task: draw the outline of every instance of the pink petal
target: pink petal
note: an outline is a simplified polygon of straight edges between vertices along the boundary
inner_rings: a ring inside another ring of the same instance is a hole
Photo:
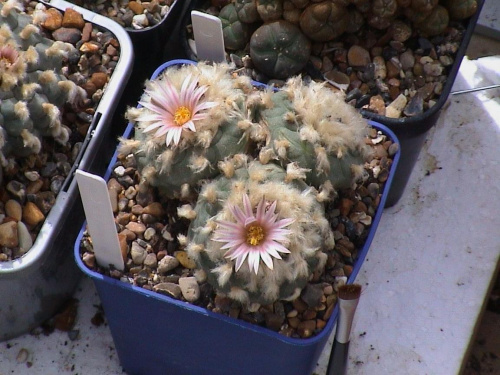
[[[259,273],[258,272],[259,265],[260,261],[260,256],[259,252],[255,251],[251,251],[248,256],[248,263],[250,267],[250,270],[254,269],[255,274]]]
[[[266,251],[260,253],[260,256],[266,265],[269,269],[273,270],[273,262],[271,257]]]

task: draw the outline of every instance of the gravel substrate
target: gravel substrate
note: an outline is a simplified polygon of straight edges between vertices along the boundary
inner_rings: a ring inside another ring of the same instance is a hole
[[[0,237],[2,241],[0,248],[0,261],[7,261],[18,258],[27,252],[35,240],[63,185],[79,152],[96,109],[119,58],[120,48],[118,41],[109,31],[98,29],[96,25],[84,21],[78,13],[72,12],[64,17],[62,13],[52,7],[40,31],[47,38],[73,44],[79,50],[79,57],[64,63],[64,75],[86,90],[87,98],[76,112],[70,105],[60,109],[62,114],[62,123],[71,129],[70,141],[64,146],[49,139],[43,139],[42,150],[38,155],[16,159],[14,164],[7,168],[3,168],[2,183],[0,187]],[[31,14],[34,9],[47,9],[42,3],[24,1],[26,13]],[[13,230],[12,225],[18,221],[25,230]],[[12,247],[7,244],[18,244]]]
[[[177,239],[177,235],[186,234],[189,221],[177,217],[177,208],[181,206],[182,202],[160,198],[153,187],[146,190],[139,188],[140,175],[136,169],[136,163],[133,155],[119,155],[117,163],[113,167],[108,187],[115,213],[115,218],[122,251],[127,260],[125,272],[101,268],[97,264],[93,252],[91,239],[86,233],[81,243],[81,258],[88,268],[116,279],[181,300],[236,318],[266,327],[289,337],[310,337],[320,332],[333,312],[337,299],[337,285],[345,281],[352,272],[359,252],[365,242],[392,164],[392,159],[399,146],[374,129],[367,143],[373,147],[374,159],[365,165],[365,178],[354,188],[340,191],[338,197],[325,208],[333,230],[336,242],[334,251],[329,252],[326,268],[322,274],[316,274],[303,291],[301,296],[292,302],[280,301],[268,306],[253,306],[249,309],[227,298],[216,296],[211,286],[205,282],[199,284],[195,276],[196,264],[189,258]]]
[[[99,0],[95,1],[83,0],[71,0],[71,2],[85,8],[109,18],[115,21],[125,28],[136,30],[140,30],[155,26],[169,13],[171,7],[176,0],[131,1],[127,0]]]
[[[425,37],[411,27],[407,19],[403,17],[395,19],[392,26],[384,30],[380,30],[364,25],[357,32],[344,34],[331,42],[313,42],[309,60],[305,68],[300,72],[306,80],[324,80],[335,90],[343,89],[346,93],[346,101],[358,108],[390,118],[402,118],[418,116],[436,104],[440,96],[465,33],[466,21],[452,21],[442,34],[432,37]],[[265,75],[254,67],[247,45],[246,49],[235,51],[226,50],[227,60],[233,62],[245,74],[260,82],[281,85],[281,81]],[[227,1],[212,1],[212,6],[207,2],[195,0],[195,8],[210,14],[218,15],[221,8]],[[192,27],[189,21],[186,26],[188,42],[186,48],[191,59],[196,57],[188,48],[194,49]]]

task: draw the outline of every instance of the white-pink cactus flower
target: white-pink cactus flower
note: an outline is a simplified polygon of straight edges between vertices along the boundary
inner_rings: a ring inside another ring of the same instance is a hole
[[[229,249],[225,254],[225,257],[236,261],[235,267],[236,273],[248,257],[249,270],[253,270],[257,275],[261,258],[269,269],[273,270],[273,262],[272,257],[278,259],[282,259],[279,253],[291,253],[285,246],[288,242],[288,237],[292,232],[288,229],[284,229],[295,220],[288,218],[278,220],[278,216],[275,212],[276,206],[276,200],[270,206],[263,197],[261,200],[254,215],[249,196],[245,193],[243,196],[243,211],[240,207],[233,205],[229,206],[230,211],[236,220],[236,222],[226,221],[217,221],[218,227],[214,234],[213,241],[225,242],[221,249]]]
[[[217,105],[215,102],[203,101],[202,97],[208,88],[207,86],[198,86],[198,80],[189,75],[184,80],[179,92],[166,77],[160,80],[150,81],[150,87],[144,91],[149,96],[150,100],[143,100],[138,103],[149,111],[145,111],[137,117],[137,121],[153,122],[145,128],[143,132],[149,132],[157,129],[153,137],[160,137],[166,134],[166,145],[168,146],[173,142],[174,145],[178,145],[183,131],[188,130],[196,132],[196,128],[195,123],[207,117],[208,113],[199,113]]]

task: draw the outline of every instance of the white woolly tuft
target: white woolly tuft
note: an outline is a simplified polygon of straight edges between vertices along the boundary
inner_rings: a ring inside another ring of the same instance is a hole
[[[290,144],[288,140],[284,139],[276,139],[274,142],[274,146],[278,155],[281,159],[287,159],[287,151],[290,146]]]
[[[33,151],[32,152],[37,154],[40,152],[41,148],[41,143],[38,137],[37,137],[28,131],[27,129],[23,129],[20,134],[23,140],[23,146],[29,148]]]
[[[217,200],[217,189],[215,185],[213,184],[206,184],[204,188],[200,195],[202,197],[208,202],[212,204],[214,204]]]
[[[189,242],[189,243],[186,247],[186,251],[189,257],[193,259],[195,262],[199,262],[200,258],[200,253],[204,250],[204,246],[201,244],[197,244],[193,242]]]
[[[25,51],[24,56],[24,60],[29,64],[38,64],[39,59],[39,55],[35,48],[33,46],[29,46],[27,50]]]
[[[183,247],[187,246],[188,242],[188,240],[187,236],[183,235],[184,234],[180,234],[177,236],[177,240],[178,240],[180,246]]]
[[[194,155],[190,160],[189,168],[194,172],[192,173],[200,173],[206,169],[211,167],[210,162],[206,157],[202,156],[198,156]]]
[[[248,293],[244,290],[238,287],[232,287],[228,295],[228,297],[243,304],[247,304],[249,300]]]
[[[311,171],[310,169],[302,168],[301,168],[297,162],[287,163],[285,182],[289,182],[295,180],[305,180],[306,178],[306,173]]]
[[[16,10],[20,12],[24,10],[23,4],[20,1],[16,0],[7,0],[4,4],[0,12],[1,17],[5,17],[9,16],[12,11],[16,11]]]
[[[235,167],[232,161],[230,160],[226,160],[222,161],[219,161],[218,166],[219,170],[223,173],[225,177],[229,179],[233,177],[235,172]]]
[[[190,184],[185,183],[181,185],[180,193],[180,197],[183,199],[187,199],[190,197],[191,193],[191,189],[189,185]]]
[[[52,70],[45,70],[38,76],[39,81],[42,85],[56,82],[58,81],[57,77],[54,71]]]
[[[140,141],[131,139],[126,139],[120,136],[119,141],[118,150],[119,154],[124,155],[129,155],[134,153],[137,149],[141,143]]]
[[[205,271],[201,269],[196,269],[193,274],[193,275],[196,279],[199,285],[205,282],[206,282],[207,276]]]
[[[24,28],[19,34],[20,38],[26,40],[30,38],[32,36],[31,35],[39,33],[40,31],[38,27],[32,24],[29,24],[24,27]]]
[[[22,85],[21,90],[21,96],[26,100],[31,99],[34,94],[38,91],[41,90],[41,86],[39,84],[35,83],[30,83]]]
[[[186,204],[179,207],[177,209],[177,213],[180,218],[185,218],[191,221],[195,219],[196,217],[196,212],[192,207],[190,204]]]
[[[30,113],[26,102],[24,101],[18,101],[14,106],[14,112],[18,118],[22,120],[22,121],[26,121],[29,117]]]
[[[233,269],[232,264],[226,263],[225,263],[215,268],[214,268],[212,272],[217,275],[217,281],[220,287],[224,287],[226,285],[230,278],[233,272]]]
[[[68,142],[70,135],[71,132],[70,129],[63,125],[62,124],[58,135],[53,138],[59,143],[63,145],[64,145]]]
[[[277,158],[275,153],[273,149],[272,148],[264,147],[260,150],[259,155],[259,160],[263,165],[267,164],[272,160],[276,159]]]

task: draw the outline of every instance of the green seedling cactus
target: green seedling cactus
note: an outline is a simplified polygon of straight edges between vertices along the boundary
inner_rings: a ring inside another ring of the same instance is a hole
[[[238,13],[248,14],[244,9],[239,8],[239,13],[234,3],[231,3],[222,8],[219,14],[219,19],[221,19],[223,31],[224,45],[229,50],[236,50],[243,49],[247,45],[251,35],[251,25],[240,20]]]
[[[349,19],[348,15],[347,8],[342,6],[335,2],[324,1],[319,3],[313,3],[306,8],[301,15],[300,20],[300,27],[302,31],[306,36],[315,41],[331,41],[345,32],[348,26]]]
[[[170,197],[187,197],[202,179],[213,178],[218,174],[217,163],[234,154],[243,153],[248,150],[252,124],[251,120],[253,112],[245,98],[250,95],[253,89],[249,79],[245,77],[233,78],[229,73],[229,66],[218,64],[212,66],[202,63],[196,65],[186,65],[177,69],[168,69],[158,78],[147,83],[141,102],[142,108],[129,108],[126,115],[135,125],[135,139],[122,141],[121,148],[124,153],[134,153],[145,181]]]
[[[44,38],[30,16],[21,13],[18,3],[14,1],[8,1],[0,5],[0,157],[2,166],[6,166],[16,157],[24,157],[41,152],[42,137],[51,137],[56,141],[64,145],[68,140],[70,131],[61,121],[61,110],[66,103],[76,107],[87,97],[85,91],[74,83],[66,79],[62,72],[62,61],[77,53],[76,49],[70,44],[51,40]]]
[[[258,28],[252,35],[250,42],[250,54],[253,64],[266,75],[277,78],[287,78],[301,71],[306,65],[311,53],[311,44],[298,27],[284,20],[274,22],[265,24]]]
[[[304,84],[300,77],[296,77],[289,80],[282,90],[271,96],[266,108],[260,112],[263,121],[267,123],[271,134],[269,145],[261,149],[260,160],[265,163],[276,158],[280,161],[281,165],[289,169],[293,168],[304,173],[308,184],[320,188],[327,184],[336,189],[350,187],[355,179],[360,176],[363,164],[367,156],[367,149],[364,145],[363,141],[367,134],[368,128],[366,122],[354,108],[346,104],[342,94],[336,93],[319,83],[311,82],[308,86]]]
[[[270,22],[282,19],[283,11],[283,0],[255,0],[257,6],[257,10],[259,14],[261,19],[265,22]]]
[[[255,0],[237,0],[234,4],[235,9],[237,13],[238,19],[240,21],[248,24],[257,22],[262,21],[259,14]]]
[[[324,251],[332,249],[334,245],[333,234],[324,215],[324,208],[317,200],[313,189],[300,180],[289,181],[287,172],[275,164],[262,165],[258,162],[251,162],[248,166],[237,169],[231,177],[224,175],[204,185],[195,207],[196,217],[191,223],[188,233],[188,253],[197,263],[210,284],[214,286],[218,294],[227,296],[244,304],[269,304],[279,300],[291,300],[296,299],[314,272],[321,272],[325,265],[327,256]]]

